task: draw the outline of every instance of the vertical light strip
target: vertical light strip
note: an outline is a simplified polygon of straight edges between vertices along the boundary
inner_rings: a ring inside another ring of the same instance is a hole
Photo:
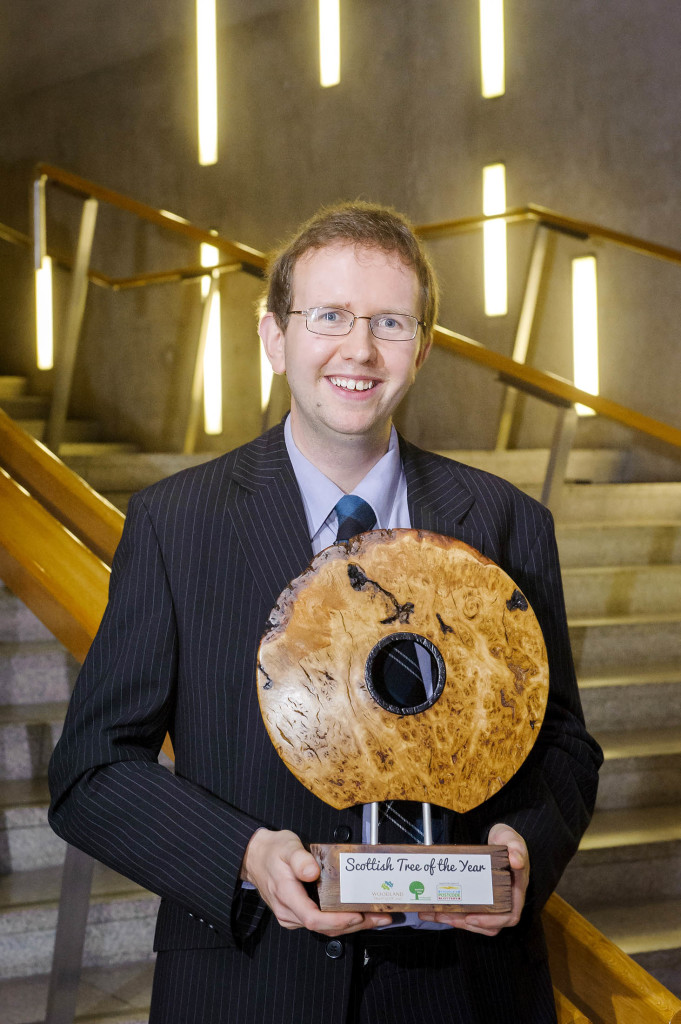
[[[503,0],[480,0],[481,79],[482,94],[483,98],[493,98],[505,94],[505,54],[504,31],[504,13]]]
[[[574,382],[577,387],[593,395],[599,395],[597,275],[597,265],[595,256],[590,255],[572,259],[572,297]],[[575,408],[579,415],[595,415],[594,410],[578,403]]]
[[[210,306],[203,363],[204,430],[207,435],[220,435],[223,429],[222,408],[222,353],[221,330],[221,310],[219,284],[218,280],[210,298],[211,275],[206,275],[201,280],[201,288],[204,301],[210,301]],[[213,266],[219,261],[219,250],[210,244],[201,243],[201,265],[208,267]]]
[[[218,125],[216,0],[196,0],[197,56],[198,114],[198,139],[199,163],[203,166],[216,164],[218,157]]]
[[[52,278],[52,259],[48,256],[43,256],[39,267],[35,272],[36,328],[37,367],[41,370],[48,370],[53,368],[53,301]]]
[[[340,0],[319,0],[319,43],[320,65],[320,82],[323,87],[330,87],[336,85],[340,82]]]
[[[270,362],[261,343],[260,348],[260,370],[261,392],[261,408],[264,413],[267,408],[270,399],[274,374]]]
[[[506,315],[508,306],[507,287],[507,258],[506,225],[504,220],[487,221],[483,226],[484,264],[484,292],[485,312],[487,316],[495,316]],[[483,167],[483,213],[487,216],[502,213],[506,210],[506,185],[505,166],[502,162]]]

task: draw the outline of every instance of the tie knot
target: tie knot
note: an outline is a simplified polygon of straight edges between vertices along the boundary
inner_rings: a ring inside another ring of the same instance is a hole
[[[342,497],[335,506],[338,521],[337,542],[345,541],[357,534],[370,530],[376,522],[376,516],[371,505],[359,496],[350,494]]]

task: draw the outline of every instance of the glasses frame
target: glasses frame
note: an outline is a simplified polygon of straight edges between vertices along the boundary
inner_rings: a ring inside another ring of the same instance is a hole
[[[288,310],[286,315],[300,315],[305,317],[306,328],[310,333],[317,334],[323,337],[345,337],[351,333],[356,321],[362,319],[367,320],[372,334],[378,340],[400,343],[405,343],[415,339],[419,327],[426,328],[426,323],[412,314],[408,314],[384,312],[375,314],[371,316],[358,316],[352,311],[343,307],[325,306],[319,306],[304,310]],[[414,334],[409,338],[394,339],[388,338],[382,338],[375,333],[372,322],[376,317],[391,316],[406,316],[415,321]],[[327,333],[316,330],[309,325],[308,317],[316,311],[325,309],[341,311],[350,315],[352,319],[347,331]]]

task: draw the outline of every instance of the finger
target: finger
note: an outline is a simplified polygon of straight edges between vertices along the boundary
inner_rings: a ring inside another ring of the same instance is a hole
[[[295,877],[305,882],[311,882],[317,879],[320,874],[320,868],[313,855],[302,846],[298,846],[292,849],[288,862]]]

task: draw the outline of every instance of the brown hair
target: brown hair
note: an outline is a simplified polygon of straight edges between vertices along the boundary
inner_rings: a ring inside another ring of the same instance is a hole
[[[321,249],[330,245],[347,243],[396,255],[406,265],[415,271],[421,288],[422,302],[421,319],[425,322],[424,341],[428,340],[437,315],[438,303],[438,287],[430,261],[406,218],[391,208],[358,201],[323,208],[301,226],[297,233],[272,255],[268,265],[267,310],[272,312],[280,328],[285,329],[288,323],[288,312],[292,301],[293,271],[298,260],[310,250]]]

